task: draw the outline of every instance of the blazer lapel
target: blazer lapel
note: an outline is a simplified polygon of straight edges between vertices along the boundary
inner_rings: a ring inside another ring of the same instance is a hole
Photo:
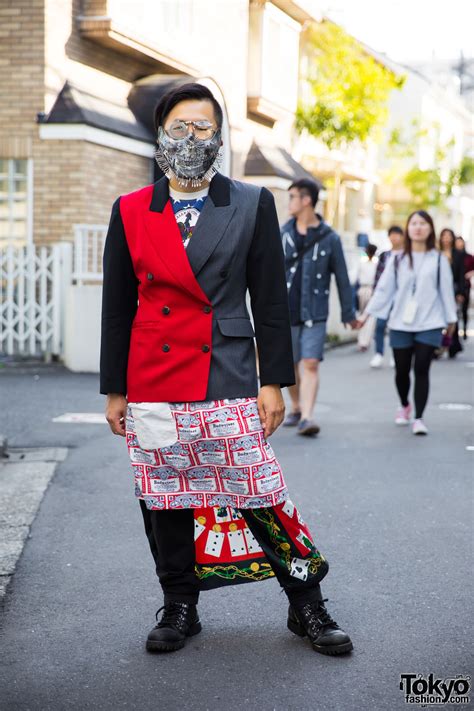
[[[200,215],[186,251],[186,254],[195,277],[210,257],[223,237],[236,208],[231,202],[230,193],[230,180],[218,173],[213,179],[210,185],[209,194]]]
[[[145,212],[144,219],[146,230],[151,246],[165,268],[180,285],[195,297],[208,302],[207,297],[196,280],[182,242],[181,236],[169,198],[167,179],[163,178],[155,184],[150,209]]]

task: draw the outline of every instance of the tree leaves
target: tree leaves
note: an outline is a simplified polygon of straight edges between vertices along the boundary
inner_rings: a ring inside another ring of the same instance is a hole
[[[326,21],[310,28],[306,38],[309,55],[308,70],[305,81],[312,97],[299,104],[296,115],[296,128],[300,133],[305,129],[312,135],[316,136],[330,148],[334,148],[357,141],[362,142],[375,135],[388,119],[388,99],[392,90],[403,86],[405,78],[399,77],[365,51],[362,45],[335,24]]]

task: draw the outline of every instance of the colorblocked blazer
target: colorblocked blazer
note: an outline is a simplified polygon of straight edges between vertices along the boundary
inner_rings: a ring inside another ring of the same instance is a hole
[[[283,387],[295,383],[284,259],[273,196],[267,189],[231,180],[218,173],[211,182],[209,193],[187,249],[183,245],[169,197],[168,179],[162,178],[154,184],[120,198],[114,203],[104,251],[100,383],[100,393],[122,393],[132,402],[190,402],[256,396],[258,391],[254,335],[257,343],[261,385],[278,384]],[[246,301],[248,289],[255,330],[250,319]]]

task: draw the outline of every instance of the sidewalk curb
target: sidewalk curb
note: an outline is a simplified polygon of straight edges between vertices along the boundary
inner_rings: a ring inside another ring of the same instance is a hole
[[[6,455],[6,438],[1,438],[0,445],[4,446],[0,460],[0,604],[2,603],[10,581],[29,535],[31,526],[34,520],[46,490],[55,474],[58,464],[67,457],[68,450],[64,448],[10,449]]]

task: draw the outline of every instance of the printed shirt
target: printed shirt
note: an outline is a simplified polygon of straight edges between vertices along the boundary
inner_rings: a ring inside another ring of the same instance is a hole
[[[192,236],[193,231],[205,202],[210,188],[191,193],[184,193],[176,191],[170,187],[169,191],[172,206],[185,248],[187,247]]]

